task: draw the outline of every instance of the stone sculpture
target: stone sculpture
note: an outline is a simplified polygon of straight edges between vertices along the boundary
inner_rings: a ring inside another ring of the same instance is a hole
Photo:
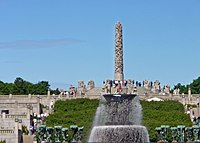
[[[161,90],[160,84],[159,80],[156,80],[154,83],[152,90],[153,93],[159,93]]]
[[[78,126],[76,125],[71,125],[70,128],[72,131],[73,132],[72,137],[72,142],[77,142],[78,140],[78,134],[77,136],[78,130]]]
[[[87,86],[87,90],[90,90],[94,88],[95,86],[95,84],[93,80],[89,80]]]
[[[192,142],[193,138],[192,133],[192,129],[193,131],[192,127],[187,127],[186,130],[187,141],[190,142]]]
[[[55,141],[56,143],[60,143],[62,135],[62,126],[56,126],[54,127],[55,129]]]
[[[155,129],[158,135],[158,141],[164,140],[163,139],[161,132],[161,127],[156,127]]]
[[[177,131],[177,127],[172,127],[170,128],[172,133],[173,142],[176,142],[177,135],[178,135]]]
[[[171,85],[168,84],[164,85],[163,90],[164,93],[169,94],[170,94],[170,86]]]
[[[200,135],[199,137],[200,131],[200,126],[195,125],[191,127],[186,127],[183,125],[179,125],[176,127],[171,127],[170,130],[171,128],[171,133],[168,134],[168,128],[170,126],[164,125],[160,126],[162,127],[156,127],[155,130],[157,131],[158,137],[158,142],[168,142],[167,139],[170,139],[170,135],[169,137],[170,134],[173,139],[172,143],[173,142],[189,142],[187,143],[192,142],[200,142]],[[185,136],[186,134],[186,138]]]
[[[51,142],[60,143],[65,143],[69,142],[68,133],[68,128],[62,128],[62,126],[55,126],[54,128],[52,127],[47,127],[44,125],[40,125],[37,131],[38,137],[36,137],[37,142],[40,143],[44,143],[42,142],[49,143],[53,143]],[[72,129],[72,142],[81,142],[84,127],[78,127],[77,125],[73,125],[69,127]]]
[[[53,131],[54,131],[53,127],[48,127],[46,128],[47,136],[47,140],[46,138],[47,142],[52,142],[53,140]]]
[[[199,137],[200,129],[200,127],[195,125],[192,127],[193,129],[194,142],[199,142],[200,141]]]
[[[116,26],[115,27],[115,33],[116,31],[115,36],[115,66],[114,79],[119,81],[123,81],[124,80],[123,67],[123,46],[122,31],[122,26],[120,22],[117,22]]]
[[[177,127],[178,141],[179,142],[184,142],[185,126],[181,125],[180,125],[178,126]]]
[[[44,125],[40,125],[38,129],[38,134],[39,132],[38,136],[39,134],[39,141],[41,142],[45,140],[46,138],[46,126]]]
[[[127,90],[128,88],[127,93],[128,94],[133,94],[134,90],[134,86],[132,80],[128,79],[130,80],[127,80]]]
[[[161,125],[161,133],[164,141],[166,142],[167,140],[169,127],[168,125]]]
[[[181,89],[177,88],[173,90],[173,95],[179,95],[180,94],[180,90]]]
[[[84,95],[86,91],[86,85],[85,85],[83,80],[79,80],[78,83],[78,87],[77,91],[79,95]]]
[[[78,127],[78,136],[77,141],[81,141],[83,132],[83,128],[85,127]]]
[[[144,80],[144,88],[147,89],[151,89],[151,82],[148,80]]]
[[[64,141],[67,142],[68,140],[68,128],[62,128],[62,136]]]
[[[70,85],[69,90],[69,95],[72,96],[76,93],[76,88],[74,86]]]

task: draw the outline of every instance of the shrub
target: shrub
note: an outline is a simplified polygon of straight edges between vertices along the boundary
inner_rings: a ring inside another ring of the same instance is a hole
[[[73,100],[60,101],[62,100],[56,101],[54,109],[54,113],[48,116],[46,120],[47,127],[48,126],[50,127],[59,126],[67,127],[69,129],[70,129],[70,125],[77,125],[80,127],[84,126],[83,135],[83,142],[86,142],[89,135],[94,116],[97,108],[99,104],[99,100],[95,99],[71,99]],[[69,136],[71,136],[70,133]]]
[[[154,102],[142,101],[139,103],[141,103],[143,110],[143,125],[146,126],[149,133],[149,137],[151,142],[156,142],[157,140],[157,134],[155,130],[156,127],[160,127],[162,125],[176,126],[179,125],[192,126],[192,124],[190,118],[187,114],[184,113],[184,106],[180,103],[176,101],[172,101]]]
[[[22,134],[27,135],[29,134],[29,132],[27,128],[27,126],[23,125],[22,126]]]

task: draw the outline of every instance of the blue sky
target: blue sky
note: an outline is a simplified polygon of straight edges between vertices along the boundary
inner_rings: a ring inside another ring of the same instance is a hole
[[[77,80],[84,80],[86,84],[90,79],[94,80],[97,86],[101,86],[104,79],[113,79],[114,75],[114,47],[115,25],[117,21],[121,21],[123,28],[124,56],[124,73],[126,79],[132,79],[141,81],[147,79],[153,81],[159,79],[162,85],[169,83],[173,88],[173,85],[179,83],[188,84],[194,79],[200,76],[200,67],[198,63],[200,50],[200,0],[145,0],[128,0],[124,1],[118,0],[51,0],[53,1],[45,0],[20,0],[14,1],[4,0],[0,0],[0,80],[7,82],[13,82],[16,77],[21,77],[26,80],[35,83],[44,80],[49,81],[52,87],[67,88],[70,84],[77,85]]]

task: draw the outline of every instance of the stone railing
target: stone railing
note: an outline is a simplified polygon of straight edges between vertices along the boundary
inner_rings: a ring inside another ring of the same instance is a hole
[[[27,118],[27,117],[26,113],[25,115],[16,115],[10,114],[12,115],[7,114],[9,115],[5,115],[5,118],[21,118],[19,119]]]
[[[27,114],[18,115],[16,114],[8,114],[2,113],[4,114],[0,114],[0,119],[26,119],[27,118]]]
[[[0,134],[14,134],[16,132],[14,130],[10,129],[0,129]]]
[[[5,128],[1,127],[0,130],[0,141],[3,140],[1,141],[5,140],[6,142],[7,143],[16,143],[21,142],[21,139],[19,138],[21,135],[21,134],[18,129],[17,127],[16,129],[16,126],[12,128],[11,127]]]

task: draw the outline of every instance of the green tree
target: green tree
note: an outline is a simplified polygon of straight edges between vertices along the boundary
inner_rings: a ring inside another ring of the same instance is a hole
[[[19,94],[20,95],[25,94],[26,91],[25,82],[22,78],[18,77],[17,77],[14,82],[14,86],[15,84],[13,94]]]
[[[193,82],[189,85],[191,88],[192,93],[195,94],[199,94],[200,92],[200,77],[196,78],[198,79],[193,80]]]
[[[60,92],[58,88],[55,89],[57,90],[51,90],[51,92],[50,90],[51,94],[55,94],[56,95],[60,94]]]
[[[183,85],[180,83],[179,83],[173,87],[175,88],[171,89],[173,90],[177,88],[181,89],[180,90],[180,93],[186,93],[187,95],[189,86],[191,89],[192,94],[199,94],[200,92],[200,78],[199,76],[196,80],[195,78],[191,84]]]
[[[0,95],[3,95],[4,93],[4,91],[3,91],[5,87],[5,86],[4,82],[0,81]]]
[[[20,95],[35,94],[46,95],[48,90],[48,89],[55,94],[59,94],[59,90],[58,89],[54,90],[52,90],[49,88],[50,86],[48,82],[49,81],[41,81],[35,84],[32,83],[25,80],[20,77],[17,77],[14,82],[15,83],[5,83],[2,81],[0,81],[0,95],[7,95],[11,94],[16,95]]]
[[[173,89],[178,89],[179,88],[180,89],[180,93],[186,93],[187,94],[188,93],[188,89],[187,86],[183,85],[180,83],[179,83],[173,87],[175,88]]]
[[[50,86],[48,82],[46,81],[40,81],[42,82],[38,82],[38,83],[34,85],[34,94],[46,95],[48,90]]]

